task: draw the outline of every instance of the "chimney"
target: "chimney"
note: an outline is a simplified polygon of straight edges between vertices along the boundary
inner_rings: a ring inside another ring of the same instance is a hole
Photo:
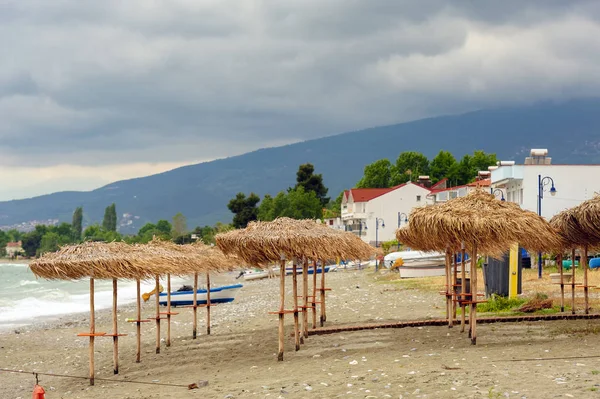
[[[483,180],[490,179],[491,177],[491,172],[489,171],[479,171],[478,173],[477,180]]]
[[[419,184],[428,188],[432,186],[432,182],[431,181],[430,176],[426,175],[422,175],[418,177],[418,184]]]
[[[525,165],[551,165],[551,157],[548,157],[548,149],[531,149],[530,156],[525,158]]]

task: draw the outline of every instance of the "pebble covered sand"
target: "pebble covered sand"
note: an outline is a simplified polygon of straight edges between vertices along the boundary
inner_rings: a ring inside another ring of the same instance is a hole
[[[90,387],[87,380],[40,376],[48,399],[63,398],[397,398],[600,398],[600,357],[594,357],[600,347],[600,321],[565,321],[478,325],[478,346],[473,346],[459,328],[435,327],[369,330],[309,337],[298,353],[293,350],[292,316],[286,317],[286,350],[284,362],[277,362],[277,317],[266,312],[278,309],[279,279],[245,282],[234,303],[212,307],[212,334],[205,336],[204,309],[199,309],[199,338],[192,341],[192,310],[186,308],[173,318],[171,347],[162,346],[161,353],[155,355],[155,323],[145,323],[142,328],[142,363],[135,364],[135,326],[124,321],[135,316],[132,306],[121,307],[118,317],[122,332],[130,334],[120,340],[120,375],[112,376],[112,339],[99,337],[96,341],[96,377],[110,379]],[[373,270],[328,273],[326,285],[332,288],[327,300],[327,326],[444,317],[444,297],[434,292],[405,287],[400,284],[376,281]],[[83,376],[88,374],[88,340],[75,335],[88,329],[88,314],[65,316],[60,320],[0,335],[0,368],[5,368]],[[0,398],[31,398],[34,376],[0,372]],[[97,331],[111,332],[110,312],[102,311],[97,313]],[[142,381],[185,385],[197,383],[200,389],[124,383],[113,380]],[[213,285],[233,283],[235,274],[213,276]],[[152,301],[144,305],[143,316],[152,316],[155,310]],[[291,308],[291,278],[286,279],[288,307]],[[163,322],[162,335],[166,337],[166,328]]]

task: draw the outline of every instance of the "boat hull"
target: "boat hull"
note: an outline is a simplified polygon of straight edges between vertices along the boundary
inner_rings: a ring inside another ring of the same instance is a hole
[[[234,285],[211,288],[210,292],[211,300],[211,304],[232,302],[234,300],[237,293],[244,285],[239,284]],[[193,291],[178,291],[176,292],[171,292],[171,306],[175,307],[180,306],[193,305]],[[207,290],[205,289],[199,289],[197,292],[197,305],[207,304],[207,296],[206,298]],[[167,293],[160,293],[159,298],[159,304],[163,306],[167,304]]]
[[[445,264],[441,263],[419,262],[411,262],[404,265],[398,268],[401,278],[417,278],[426,277],[445,276]]]

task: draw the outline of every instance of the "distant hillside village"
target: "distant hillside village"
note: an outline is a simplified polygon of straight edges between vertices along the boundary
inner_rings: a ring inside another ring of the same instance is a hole
[[[500,200],[517,203],[524,209],[536,212],[547,219],[592,197],[600,192],[600,165],[577,165],[553,164],[547,150],[543,149],[532,149],[522,164],[517,164],[513,161],[499,161],[487,170],[479,171],[474,181],[468,184],[449,186],[449,179],[443,179],[432,185],[430,176],[422,175],[415,181],[388,188],[355,188],[345,191],[342,198],[339,216],[327,218],[325,222],[332,228],[350,231],[356,234],[365,241],[377,246],[384,241],[395,240],[395,230],[409,223],[412,210],[416,207],[444,202],[450,199],[467,195],[471,191],[478,188],[488,189]]]

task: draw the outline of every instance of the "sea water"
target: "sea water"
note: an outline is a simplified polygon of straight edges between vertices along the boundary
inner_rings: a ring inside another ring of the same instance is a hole
[[[52,281],[36,278],[26,264],[0,264],[0,332],[17,327],[25,326],[43,320],[51,320],[67,314],[83,312],[89,312],[89,279],[74,281]],[[112,280],[95,280],[95,309],[98,310],[112,307]],[[118,290],[118,305],[134,302],[136,298],[136,291],[135,282],[128,282],[119,281]],[[142,293],[153,289],[152,283],[142,283]]]

